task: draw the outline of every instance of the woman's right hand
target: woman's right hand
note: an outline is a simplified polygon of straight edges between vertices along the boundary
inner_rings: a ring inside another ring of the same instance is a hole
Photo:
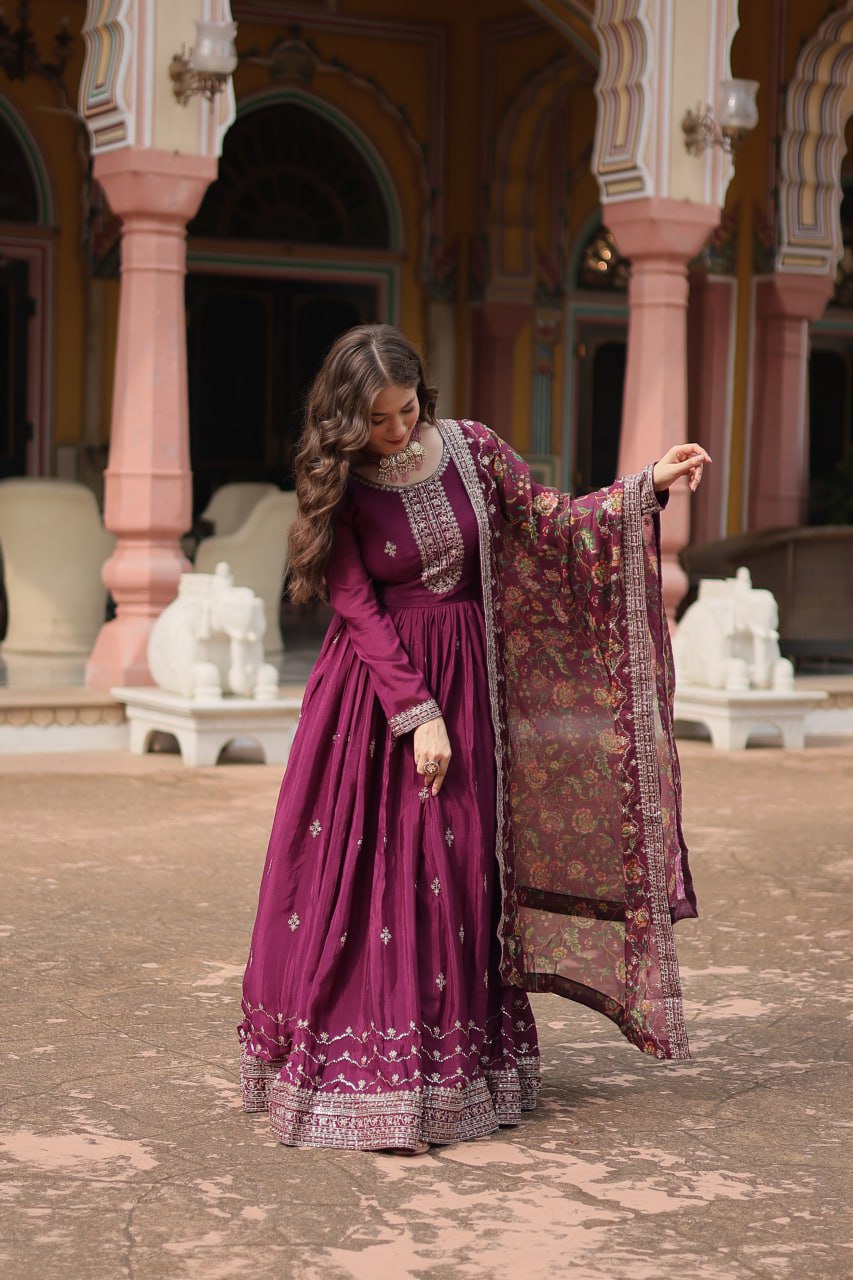
[[[429,760],[439,764],[439,772],[432,777],[432,795],[437,795],[444,781],[452,754],[444,720],[439,717],[417,727],[414,731],[413,739],[415,763],[418,774],[431,778],[424,767]]]

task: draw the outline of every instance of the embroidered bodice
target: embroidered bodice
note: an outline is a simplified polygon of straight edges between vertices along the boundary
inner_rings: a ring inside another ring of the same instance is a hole
[[[378,600],[390,609],[412,605],[441,604],[480,597],[480,582],[477,520],[446,443],[438,469],[430,476],[407,485],[393,485],[352,474],[345,500],[348,514],[366,570],[373,581]]]

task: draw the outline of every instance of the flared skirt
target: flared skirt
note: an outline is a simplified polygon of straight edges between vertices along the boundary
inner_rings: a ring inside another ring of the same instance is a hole
[[[302,713],[280,795],[261,881],[258,910],[244,982],[241,1070],[245,1109],[268,1110],[273,1134],[290,1145],[360,1148],[407,1147],[422,1141],[442,1143],[483,1136],[534,1105],[540,1075],[535,1026],[526,993],[503,984],[499,972],[500,887],[496,857],[496,769],[482,612],[476,600],[399,609],[393,616],[401,641],[442,708],[453,754],[444,786],[434,797],[415,770],[411,734],[393,739],[366,665],[354,651],[345,627],[331,629],[306,689]]]

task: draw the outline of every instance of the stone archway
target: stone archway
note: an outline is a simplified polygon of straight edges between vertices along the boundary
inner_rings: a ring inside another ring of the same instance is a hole
[[[593,76],[589,67],[577,55],[569,54],[549,63],[529,80],[505,114],[497,137],[490,205],[491,244],[490,248],[491,288],[501,290],[517,288],[533,290],[535,271],[533,244],[533,195],[543,147],[553,120],[566,106],[569,93],[575,85],[586,83],[592,88]]]
[[[839,214],[841,199],[841,164],[845,151],[845,126],[853,111],[853,0],[847,0],[843,8],[827,17],[801,51],[786,95],[784,132],[779,145],[779,235],[777,270],[832,275],[843,251]]]
[[[775,274],[757,284],[756,380],[750,474],[749,524],[757,528],[802,525],[807,515],[809,476],[809,431],[808,398],[809,325],[822,315],[832,291],[836,266],[843,252],[840,218],[842,160],[845,153],[845,126],[853,111],[853,0],[847,0],[843,7],[827,17],[801,51],[786,95],[784,128],[779,149],[779,222]]]
[[[304,243],[325,243],[403,252],[403,217],[395,185],[380,153],[352,119],[318,96],[296,87],[270,91],[240,103],[236,120],[224,138],[218,178],[207,191],[198,214],[189,227],[189,235],[277,240]],[[252,216],[250,196],[258,187],[264,217]]]
[[[224,139],[219,171],[188,228],[190,269],[187,282],[188,372],[194,511],[202,510],[218,486],[235,481],[260,481],[291,488],[293,451],[301,428],[305,395],[327,350],[340,333],[358,323],[394,320],[396,285],[404,243],[404,221],[397,188],[380,152],[358,125],[335,105],[298,85],[269,90],[241,102],[236,120]]]
[[[527,324],[532,327],[535,365],[530,413],[531,432],[529,444],[518,439],[519,446],[545,454],[551,454],[553,359],[560,328],[563,278],[553,281],[556,295],[548,305],[536,296],[547,292],[535,250],[534,233],[535,216],[534,199],[543,168],[542,155],[550,138],[553,147],[555,122],[566,112],[572,89],[585,85],[592,91],[594,73],[587,59],[572,50],[541,66],[525,83],[505,112],[497,134],[489,196],[489,236],[487,274],[483,298],[472,309],[472,395],[480,413],[504,436],[517,439],[511,421],[515,387],[514,352],[517,338]],[[566,161],[564,142],[553,150],[550,224],[554,241],[541,256],[560,278],[563,270],[561,204],[564,194],[562,175]]]

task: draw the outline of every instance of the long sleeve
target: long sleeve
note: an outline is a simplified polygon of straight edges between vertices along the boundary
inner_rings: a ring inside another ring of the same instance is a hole
[[[614,502],[614,495],[621,491],[624,481],[618,480],[612,485],[578,498],[532,481],[527,463],[505,442],[488,429],[480,426],[485,435],[486,448],[484,454],[495,476],[503,514],[510,523],[525,525],[532,542],[562,550],[571,542],[573,527],[594,507],[618,513],[618,502]],[[652,479],[654,464],[650,464],[635,478],[639,485],[642,514],[657,514],[666,504],[668,495],[655,493]]]
[[[613,485],[581,497],[575,497],[532,481],[527,463],[505,442],[481,424],[472,424],[479,435],[479,460],[494,474],[496,495],[503,518],[535,550],[549,550],[559,556],[565,581],[575,596],[599,596],[609,588],[613,575],[620,572],[618,542],[611,537],[622,520],[626,484],[630,485],[638,501],[640,515],[656,515],[666,504],[668,494],[656,494],[653,485],[653,463],[635,476],[617,480]]]
[[[374,587],[362,560],[352,527],[345,509],[339,514],[331,556],[326,573],[330,604],[345,624],[356,653],[368,667],[374,688],[385,712],[393,736],[398,737],[443,714],[428,688],[422,674],[413,667],[391,620],[378,601]]]

